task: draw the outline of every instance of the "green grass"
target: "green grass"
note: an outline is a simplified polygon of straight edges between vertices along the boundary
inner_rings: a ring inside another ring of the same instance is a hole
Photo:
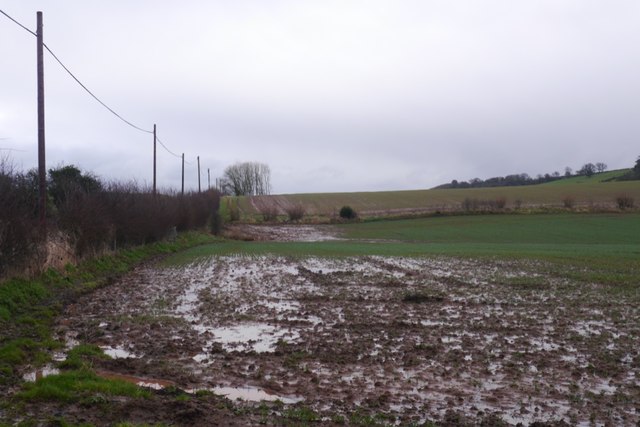
[[[562,257],[617,257],[630,258],[639,257],[640,251],[640,213],[628,214],[560,214],[538,215],[483,215],[440,217],[390,221],[380,221],[342,225],[337,228],[350,240],[318,242],[252,242],[226,241],[192,248],[168,258],[166,262],[170,264],[178,264],[190,262],[200,257],[235,254],[258,255],[270,253],[289,256],[348,256],[365,255],[416,256],[440,254],[477,256]]]
[[[98,346],[86,344],[81,344],[76,346],[67,353],[67,357],[65,360],[58,364],[58,367],[64,369],[76,369],[91,368],[91,362],[93,358],[105,359],[109,359],[111,358],[102,351]]]
[[[64,304],[82,294],[109,283],[117,276],[129,270],[142,261],[165,254],[170,254],[191,246],[215,241],[211,236],[200,233],[186,233],[181,235],[173,242],[162,242],[123,250],[113,254],[89,260],[77,266],[68,266],[62,273],[51,269],[33,280],[13,279],[0,283],[0,387],[20,382],[16,367],[28,364],[42,365],[48,361],[47,351],[59,345],[51,339],[51,330],[55,316],[59,314]]]
[[[484,215],[437,217],[411,220],[383,221],[346,225],[340,227],[346,237],[353,239],[374,239],[397,240],[407,242],[476,244],[503,244],[526,245],[534,244],[573,245],[640,245],[640,214],[566,214],[530,215]]]
[[[66,402],[83,400],[91,403],[93,395],[98,394],[110,396],[125,396],[139,398],[152,396],[150,392],[130,383],[120,380],[111,380],[100,377],[90,370],[81,369],[48,376],[40,379],[33,383],[24,384],[23,390],[16,394],[16,398],[29,401],[37,400],[48,401],[61,401]]]
[[[587,184],[602,183],[612,179],[617,178],[629,172],[632,169],[619,169],[595,174],[591,177],[583,176],[577,176],[565,178],[547,183],[541,185],[548,186],[566,185],[581,184]]]

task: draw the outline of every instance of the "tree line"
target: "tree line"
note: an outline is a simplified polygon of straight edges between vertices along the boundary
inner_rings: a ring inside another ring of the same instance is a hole
[[[590,177],[597,173],[605,172],[608,168],[605,163],[600,162],[596,163],[586,163],[574,173],[573,169],[567,166],[562,174],[557,171],[552,173],[540,174],[533,178],[529,174],[525,173],[494,177],[484,180],[478,178],[474,178],[468,181],[459,181],[454,179],[449,183],[441,185],[435,188],[441,189],[462,188],[496,187],[534,185],[545,183],[576,176],[585,176]]]

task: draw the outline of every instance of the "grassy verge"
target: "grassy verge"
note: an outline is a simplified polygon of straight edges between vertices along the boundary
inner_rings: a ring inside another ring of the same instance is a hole
[[[121,380],[115,380],[102,378],[89,369],[79,369],[48,376],[40,379],[36,382],[25,384],[24,389],[15,395],[18,399],[32,401],[59,401],[63,402],[78,401],[87,404],[101,403],[108,396],[122,396],[138,398],[151,397],[151,392],[135,385]]]
[[[21,367],[26,365],[41,366],[49,361],[49,352],[62,345],[52,339],[52,328],[55,317],[60,313],[65,305],[79,295],[110,283],[118,276],[144,261],[160,255],[173,253],[193,246],[213,242],[213,237],[200,233],[184,233],[173,242],[161,242],[120,251],[114,254],[87,261],[77,266],[69,266],[62,272],[51,270],[32,280],[14,279],[0,284],[0,395],[4,394],[4,388],[20,382],[19,372]]]

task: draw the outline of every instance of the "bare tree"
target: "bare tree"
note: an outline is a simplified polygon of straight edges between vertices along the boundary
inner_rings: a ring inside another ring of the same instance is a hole
[[[606,171],[608,167],[607,166],[606,164],[602,162],[597,162],[595,166],[598,173],[601,173]]]
[[[270,174],[270,169],[268,165],[256,162],[242,162],[229,166],[225,169],[222,181],[223,191],[237,196],[246,195],[267,195],[271,193]]]
[[[583,165],[581,169],[576,174],[581,175],[589,177],[593,176],[596,171],[596,166],[592,163],[588,163],[584,165]]]

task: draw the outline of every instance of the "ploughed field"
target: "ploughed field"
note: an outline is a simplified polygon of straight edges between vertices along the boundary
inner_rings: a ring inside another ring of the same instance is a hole
[[[71,346],[78,342],[100,345],[114,359],[95,363],[100,375],[118,375],[143,386],[158,389],[170,386],[192,393],[205,389],[233,400],[237,415],[269,403],[269,415],[259,422],[269,422],[296,412],[303,419],[337,423],[357,417],[389,424],[416,424],[466,418],[473,420],[501,420],[512,424],[562,420],[571,424],[607,423],[632,426],[640,420],[640,298],[637,292],[618,292],[614,286],[578,281],[551,273],[544,261],[481,259],[431,256],[421,258],[370,256],[327,258],[312,256],[288,257],[273,255],[214,255],[180,265],[158,264],[142,266],[116,283],[84,297],[66,309],[56,333]]]

